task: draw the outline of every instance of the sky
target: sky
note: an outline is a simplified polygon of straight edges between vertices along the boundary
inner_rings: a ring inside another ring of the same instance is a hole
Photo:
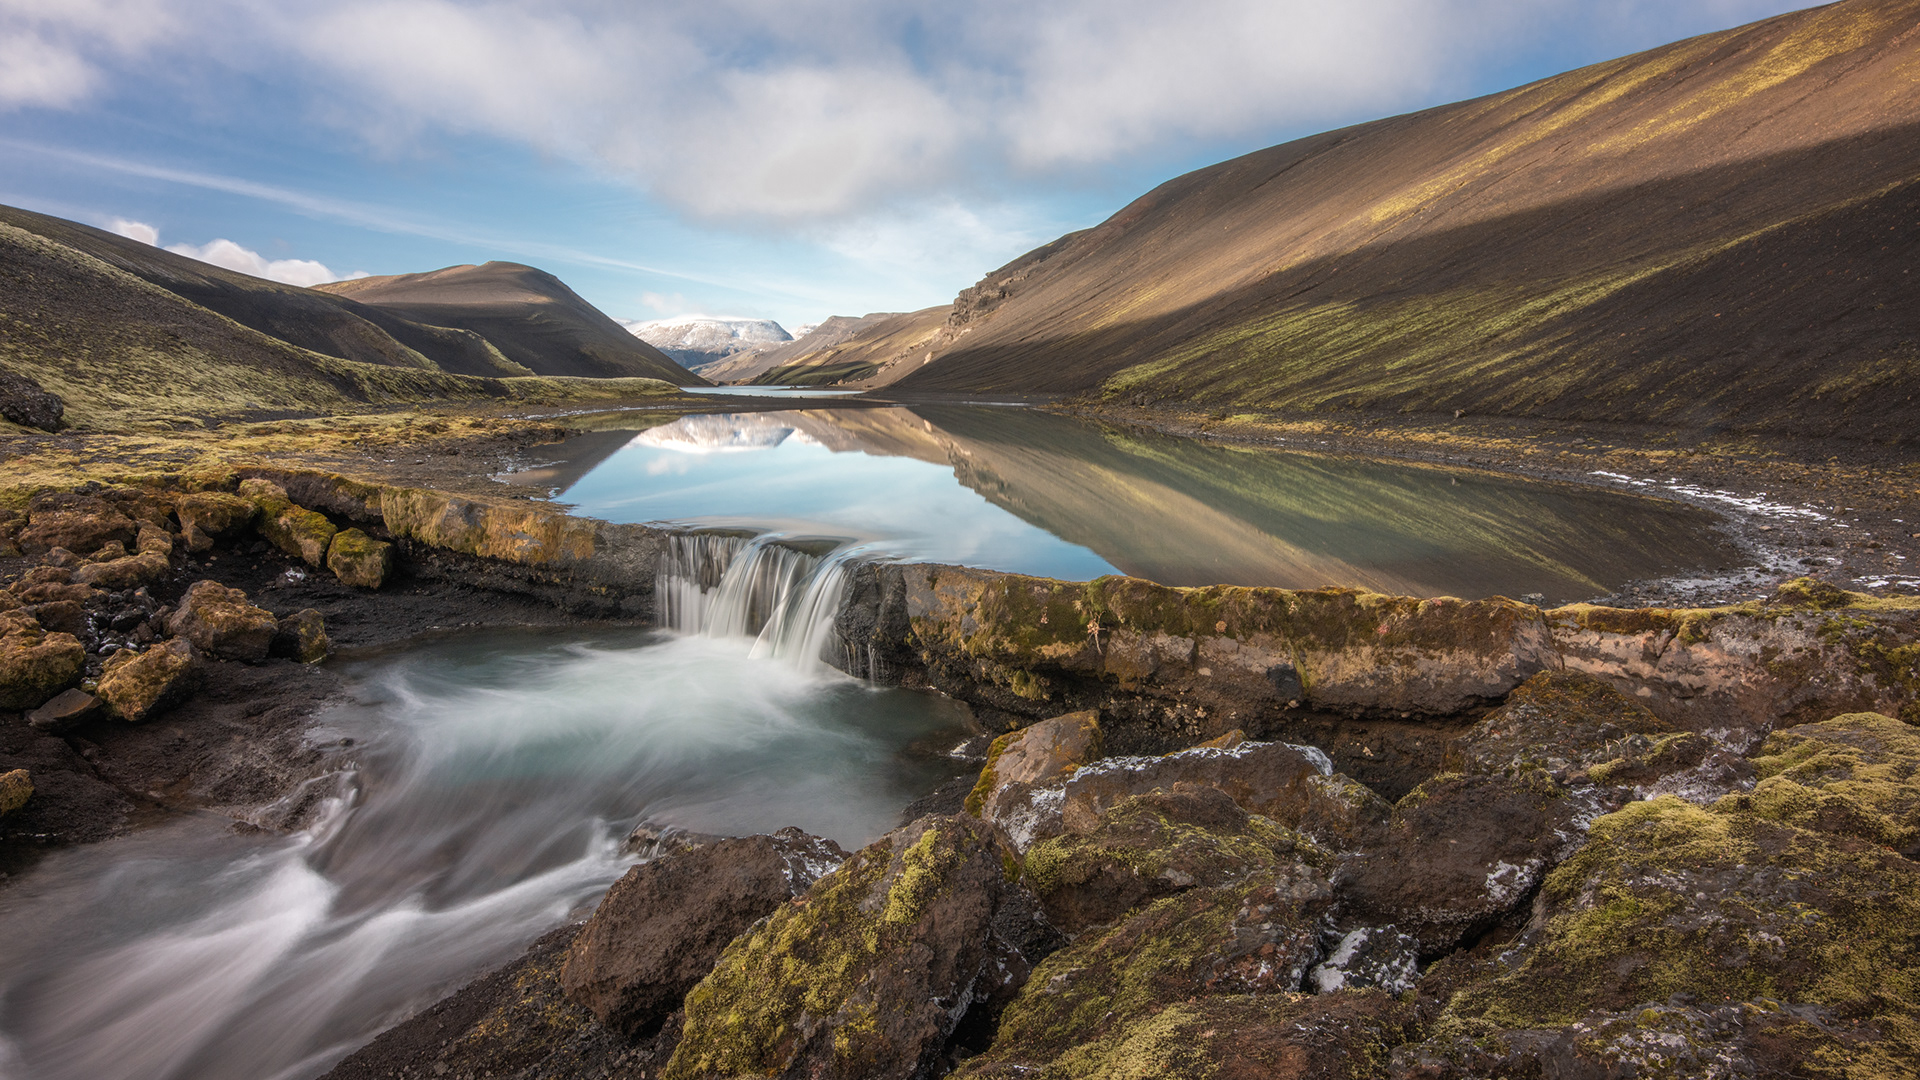
[[[354,275],[404,273],[496,259],[541,266],[616,319],[647,320],[696,313],[802,322],[942,304],[993,269],[1065,232],[1094,225],[1162,181],[1217,161],[1327,129],[1505,89],[1565,70],[1808,5],[1772,0],[876,0],[0,0],[0,202],[93,224],[224,266],[303,285]]]

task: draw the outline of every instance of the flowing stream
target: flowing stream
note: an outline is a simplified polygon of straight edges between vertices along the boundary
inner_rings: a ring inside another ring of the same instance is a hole
[[[660,570],[674,631],[614,633],[592,639],[526,632],[467,635],[352,664],[358,699],[324,714],[313,738],[336,749],[337,770],[316,780],[331,792],[309,827],[292,836],[241,833],[211,814],[180,819],[105,843],[53,854],[0,895],[11,943],[0,963],[0,1076],[41,1080],[256,1080],[316,1076],[372,1034],[513,955],[531,938],[583,911],[637,858],[622,843],[637,823],[738,835],[796,825],[855,847],[891,827],[901,807],[960,770],[943,752],[963,737],[964,710],[932,696],[871,688],[823,666],[841,562],[761,538],[688,536]]]

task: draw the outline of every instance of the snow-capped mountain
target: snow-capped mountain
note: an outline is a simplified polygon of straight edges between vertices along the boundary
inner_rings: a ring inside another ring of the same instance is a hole
[[[691,371],[745,351],[768,348],[793,340],[793,336],[774,320],[687,315],[668,319],[623,323],[632,334],[670,356]]]

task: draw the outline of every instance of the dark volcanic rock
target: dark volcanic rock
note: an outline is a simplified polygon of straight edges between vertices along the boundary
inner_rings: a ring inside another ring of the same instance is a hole
[[[671,1053],[678,1036],[678,1017],[671,1017],[650,1039],[628,1040],[599,1024],[590,1011],[565,999],[558,974],[578,926],[566,926],[540,938],[516,961],[474,980],[454,994],[388,1030],[338,1064],[324,1080],[374,1080],[489,1077],[495,1080],[550,1080],[561,1077],[593,1077],[602,1080],[642,1080],[653,1076]]]
[[[64,403],[60,397],[47,391],[32,379],[0,369],[0,417],[17,424],[50,432],[56,431],[63,427]]]
[[[64,691],[26,715],[26,721],[34,730],[58,733],[79,723],[97,713],[101,705],[100,698],[76,688]]]
[[[684,1035],[665,1075],[676,1078],[748,1075],[873,1080],[915,1077],[933,1065],[970,1004],[1001,989],[1012,965],[1023,959],[992,932],[995,916],[1008,890],[1010,856],[988,825],[965,816],[925,818],[872,844],[727,949],[717,966],[687,997]]]
[[[559,978],[569,1000],[590,1009],[606,1026],[625,1035],[648,1034],[679,1007],[683,998],[711,969],[731,940],[811,887],[818,878],[846,860],[847,854],[831,841],[788,828],[775,835],[742,837],[686,849],[633,867],[611,890],[573,943]]]
[[[1269,880],[1289,875],[1296,863],[1325,867],[1332,860],[1307,839],[1264,818],[1249,814],[1219,789],[1181,782],[1168,789],[1130,797],[1117,804],[1085,835],[1066,834],[1035,846],[1027,855],[1024,873],[1053,924],[1072,935],[1111,922],[1144,903],[1195,888],[1213,888],[1259,877]]]
[[[1519,778],[1449,775],[1428,782],[1397,804],[1383,842],[1344,863],[1335,878],[1347,920],[1370,926],[1393,925],[1418,939],[1424,955],[1441,953],[1491,926],[1528,898],[1549,870],[1582,841],[1586,822],[1599,813],[1598,802],[1570,798],[1540,772]]]

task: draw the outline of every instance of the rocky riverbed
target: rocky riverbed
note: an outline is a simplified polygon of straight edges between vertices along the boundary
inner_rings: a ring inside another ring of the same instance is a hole
[[[892,565],[858,575],[837,620],[853,673],[968,700],[995,738],[980,773],[914,806],[898,831],[852,854],[795,831],[757,839],[660,836],[595,912],[347,1058],[333,1076],[1627,1076],[1906,1076],[1920,1063],[1920,781],[1920,602],[1801,577],[1734,606],[1636,609],[1385,597],[1350,590],[1170,589],[1117,577],[1083,585],[952,567]],[[154,814],[211,809],[250,829],[297,826],[302,782],[324,771],[330,749],[307,740],[306,719],[341,686],[320,660],[330,650],[376,648],[456,625],[650,620],[659,531],[586,521],[470,483],[422,486],[381,468],[346,474],[327,460],[188,461],[106,482],[43,483],[6,522],[0,674],[7,738],[0,787],[10,870],[49,845],[100,839]]]

